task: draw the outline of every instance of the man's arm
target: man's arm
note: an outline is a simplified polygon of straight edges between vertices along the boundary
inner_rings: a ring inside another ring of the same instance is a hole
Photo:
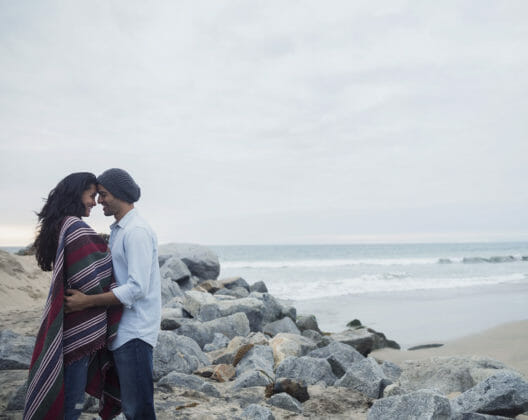
[[[68,313],[83,310],[91,307],[102,306],[121,305],[121,302],[117,298],[112,291],[93,295],[87,295],[75,289],[68,289],[64,298],[65,312]]]

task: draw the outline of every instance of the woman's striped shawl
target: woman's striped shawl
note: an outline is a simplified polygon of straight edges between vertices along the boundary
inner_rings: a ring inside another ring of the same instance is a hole
[[[99,235],[79,218],[70,216],[65,218],[61,228],[50,290],[45,307],[30,366],[24,414],[24,419],[62,419],[64,415],[64,366],[91,354],[86,392],[100,399],[100,414],[103,419],[111,418],[120,412],[120,400],[119,383],[110,352],[105,345],[115,338],[122,311],[121,306],[91,308],[81,311],[64,314],[64,296],[66,288],[77,289],[86,294],[97,294],[111,290],[115,285],[112,274],[112,261],[107,245]]]

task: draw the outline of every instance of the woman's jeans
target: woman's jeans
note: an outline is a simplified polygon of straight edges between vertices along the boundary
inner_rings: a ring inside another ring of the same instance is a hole
[[[113,351],[113,355],[118,374],[120,384],[122,408],[125,416],[128,420],[152,420],[156,418],[154,410],[153,395],[153,347],[140,339],[133,339]]]
[[[81,414],[84,403],[85,391],[86,386],[89,361],[89,356],[86,356],[81,359],[70,364],[64,367],[64,420],[77,420]]]

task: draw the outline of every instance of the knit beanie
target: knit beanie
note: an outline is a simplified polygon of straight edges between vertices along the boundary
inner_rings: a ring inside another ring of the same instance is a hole
[[[112,168],[103,172],[97,179],[97,183],[102,185],[106,189],[115,197],[129,203],[133,203],[139,200],[140,196],[140,188],[129,174],[124,169]]]

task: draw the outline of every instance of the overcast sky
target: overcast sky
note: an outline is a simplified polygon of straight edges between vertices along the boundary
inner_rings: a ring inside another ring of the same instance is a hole
[[[404,241],[528,240],[528,112],[528,1],[284,1],[52,1],[0,0],[0,246],[29,244],[44,197],[68,173],[87,170],[99,174],[110,166],[128,169],[143,191],[137,206],[157,231],[160,242],[194,242],[206,244],[391,242]],[[99,205],[87,222],[102,232],[110,229]]]

